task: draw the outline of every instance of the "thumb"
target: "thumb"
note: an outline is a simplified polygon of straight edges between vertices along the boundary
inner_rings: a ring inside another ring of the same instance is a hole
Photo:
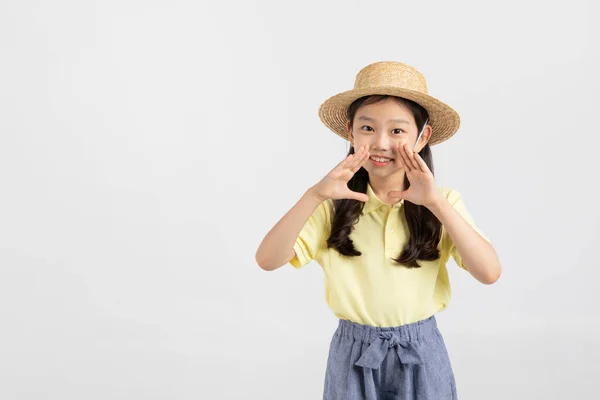
[[[350,190],[349,198],[356,200],[366,202],[370,199],[369,198],[367,194],[351,191]]]
[[[391,191],[389,192],[388,193],[388,197],[393,198],[403,199],[406,192],[407,191]]]

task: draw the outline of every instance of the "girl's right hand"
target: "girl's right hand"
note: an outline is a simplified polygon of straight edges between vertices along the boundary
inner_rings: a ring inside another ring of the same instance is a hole
[[[356,152],[350,155],[341,162],[333,169],[318,183],[312,188],[316,196],[324,201],[328,199],[353,199],[366,202],[369,199],[367,194],[352,191],[348,188],[347,183],[368,159],[370,154],[368,150],[368,146],[363,146]]]

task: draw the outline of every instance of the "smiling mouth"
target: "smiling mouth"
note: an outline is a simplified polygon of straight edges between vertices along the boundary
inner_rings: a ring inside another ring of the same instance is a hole
[[[369,157],[369,158],[372,163],[373,164],[377,166],[384,166],[389,164],[394,160],[392,159],[378,159],[381,160],[385,160],[383,161],[379,161]]]
[[[392,161],[395,159],[384,157],[368,157],[371,159],[378,162],[385,162]]]

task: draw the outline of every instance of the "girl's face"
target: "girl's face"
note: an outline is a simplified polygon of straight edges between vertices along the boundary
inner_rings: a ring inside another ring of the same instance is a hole
[[[391,97],[380,102],[362,106],[357,111],[354,117],[352,131],[349,122],[347,126],[349,139],[354,148],[359,148],[364,145],[368,145],[370,160],[362,166],[368,171],[370,177],[387,177],[397,174],[403,174],[398,147],[406,142],[412,150],[418,135],[417,127],[412,113],[405,107]],[[427,125],[415,149],[417,153],[425,146],[431,134],[431,127]],[[382,163],[372,160],[378,156],[386,158],[391,160]]]

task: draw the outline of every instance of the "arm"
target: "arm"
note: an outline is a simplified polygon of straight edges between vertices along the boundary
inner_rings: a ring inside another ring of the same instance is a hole
[[[269,271],[275,270],[293,260],[297,256],[294,248],[296,241],[311,218],[315,214],[316,227],[308,224],[307,228],[313,228],[317,232],[306,231],[308,237],[312,238],[312,244],[318,244],[323,233],[323,228],[325,212],[321,214],[315,212],[319,206],[329,199],[354,199],[367,202],[368,196],[364,193],[354,192],[348,188],[348,182],[368,159],[369,155],[367,146],[363,146],[356,152],[349,155],[343,160],[315,185],[310,188],[302,197],[281,219],[269,232],[259,246],[255,258],[259,266],[263,269]],[[306,255],[302,254],[302,261],[291,264],[297,268],[304,262],[308,261]],[[299,246],[302,251],[303,247]]]
[[[436,200],[429,208],[433,214],[437,217],[444,226],[457,249],[464,261],[465,266],[471,275],[480,282],[486,284],[491,284],[497,281],[501,273],[501,266],[496,253],[492,245],[482,237],[475,230],[453,207],[446,198],[440,196]]]
[[[312,186],[301,198],[279,221],[268,233],[261,243],[256,253],[255,259],[258,264],[263,270],[272,271],[286,264],[295,257],[295,252],[293,248],[296,239],[309,218],[319,205],[324,201],[316,193]]]

